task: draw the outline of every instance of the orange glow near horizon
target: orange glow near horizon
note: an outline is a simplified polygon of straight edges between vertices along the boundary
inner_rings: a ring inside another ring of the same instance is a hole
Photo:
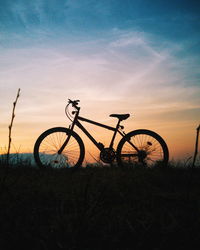
[[[173,121],[166,123],[160,119],[154,120],[148,120],[145,114],[140,113],[138,119],[134,115],[121,123],[125,128],[125,132],[141,128],[145,129],[149,129],[154,131],[161,135],[168,145],[170,154],[170,159],[185,159],[191,156],[193,156],[196,132],[196,128],[194,122],[177,123],[176,121]],[[51,127],[60,126],[69,126],[70,122],[65,121],[65,117],[56,122],[52,120],[48,123],[48,122],[43,123],[39,121],[37,122],[24,124],[17,119],[17,114],[14,123],[12,133],[12,140],[11,153],[32,153],[35,141],[40,134]],[[97,141],[103,143],[107,148],[114,132],[83,122],[82,123],[86,128],[94,137]],[[95,160],[99,160],[99,151],[91,141],[77,128],[74,130],[80,135],[84,142],[86,151],[85,154],[85,162],[95,162]],[[92,116],[86,118],[114,127],[117,120],[108,116],[103,118],[100,111],[101,118],[98,113],[97,113]],[[3,130],[1,127],[1,154],[6,153],[8,142],[8,129],[4,128]],[[121,137],[119,135],[116,139],[115,148]],[[100,109],[97,105],[96,110]]]

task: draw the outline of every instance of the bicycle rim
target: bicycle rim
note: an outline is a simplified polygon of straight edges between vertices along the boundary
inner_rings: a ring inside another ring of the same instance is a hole
[[[84,147],[82,141],[78,135],[74,132],[69,133],[69,130],[64,128],[54,128],[49,130],[48,130],[41,135],[38,139],[35,145],[34,153],[35,159],[37,163],[40,167],[46,166],[56,168],[69,168],[76,167],[80,166],[83,160],[84,156]],[[66,146],[61,154],[57,153],[68,137],[70,133],[70,138]]]
[[[168,149],[166,144],[162,138],[159,135],[152,131],[146,130],[137,130],[131,132],[124,137],[119,144],[117,152],[118,161],[119,165],[125,166],[129,166],[140,165],[151,167],[158,165],[163,166],[167,164],[169,156]],[[137,147],[138,151],[133,147],[133,145]]]

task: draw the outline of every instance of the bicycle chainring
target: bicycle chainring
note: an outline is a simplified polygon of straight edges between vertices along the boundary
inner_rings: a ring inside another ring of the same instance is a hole
[[[105,148],[101,151],[100,155],[100,159],[105,163],[112,163],[114,160],[116,156],[116,153],[113,148]]]

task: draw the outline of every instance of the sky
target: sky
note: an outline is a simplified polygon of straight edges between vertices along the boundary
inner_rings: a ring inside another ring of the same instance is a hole
[[[80,99],[81,116],[114,126],[117,121],[113,118],[108,117],[112,113],[130,113],[131,117],[123,123],[126,132],[136,129],[143,128],[152,130],[160,134],[168,144],[171,159],[186,159],[193,155],[195,142],[196,129],[199,124],[200,98],[200,4],[198,0],[175,0],[171,1],[155,0],[51,0],[37,0],[33,1],[23,0],[0,0],[0,152],[4,153],[8,144],[8,127],[10,122],[13,102],[16,96],[18,88],[21,88],[21,94],[17,104],[15,118],[12,133],[12,152],[32,152],[35,141],[40,134],[46,129],[57,126],[69,126],[70,122],[65,115],[64,110],[68,99]],[[101,131],[92,126],[88,126],[94,135],[107,144],[110,131]],[[86,156],[91,155],[95,157],[97,153],[85,137],[86,147]]]

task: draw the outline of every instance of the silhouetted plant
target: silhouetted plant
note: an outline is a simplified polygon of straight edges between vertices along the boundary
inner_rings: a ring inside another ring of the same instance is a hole
[[[8,144],[7,159],[7,163],[9,166],[10,151],[12,139],[12,131],[13,123],[15,116],[15,110],[18,99],[20,95],[20,89],[19,87],[16,98],[13,104],[13,108],[12,112],[11,121],[9,127],[9,139]]]
[[[196,138],[195,149],[193,160],[192,167],[196,166],[195,165],[197,155],[198,151],[198,141],[199,135],[200,125],[199,125],[196,130],[197,130]]]

